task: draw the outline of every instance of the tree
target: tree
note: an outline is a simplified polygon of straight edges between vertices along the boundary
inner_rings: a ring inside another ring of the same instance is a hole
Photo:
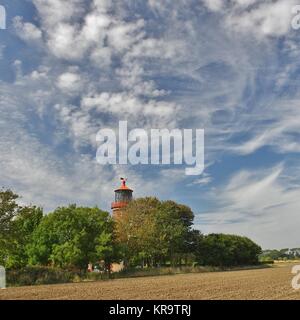
[[[95,263],[104,257],[99,246],[104,245],[103,239],[112,234],[113,228],[113,222],[109,214],[97,208],[76,207],[76,205],[71,205],[68,207],[62,207],[57,209],[52,213],[48,214],[34,232],[32,242],[28,250],[30,255],[30,264],[48,265],[49,264],[65,268],[76,268],[85,269],[88,263]],[[107,250],[113,250],[113,241],[105,243]],[[113,261],[115,258],[112,254],[109,261]]]
[[[191,208],[185,205],[176,203],[176,202],[169,200],[168,201],[164,201],[161,203],[165,210],[167,210],[171,213],[173,218],[181,221],[185,227],[190,228],[193,224],[194,217],[194,213],[192,212]]]
[[[164,213],[164,218],[159,223],[167,226],[170,249],[169,254],[170,260],[173,265],[178,264],[180,265],[183,257],[185,258],[186,264],[190,251],[190,247],[194,231],[191,228],[193,224],[194,216],[193,212],[188,206],[180,204],[170,200],[168,201],[163,201],[161,204],[161,208]]]
[[[2,190],[0,193],[0,264],[3,264],[9,268],[21,267],[26,265],[28,261],[28,255],[27,257],[26,247],[31,240],[32,233],[40,222],[43,216],[43,213],[41,209],[33,206],[20,206],[17,202],[19,196],[10,190]]]
[[[155,230],[155,222],[153,218],[160,203],[156,198],[152,198],[142,198],[134,200],[128,205],[121,218],[119,218],[116,224],[116,236],[120,244],[124,247],[125,253],[125,264],[129,263],[131,265],[142,263],[149,263],[154,253],[153,237]]]
[[[293,248],[291,249],[287,248],[283,248],[285,249],[277,250],[264,250],[260,256],[261,261],[276,260],[292,260],[297,258],[300,257],[300,248]]]
[[[11,240],[10,253],[7,259],[7,267],[18,268],[26,266],[28,263],[29,258],[27,248],[31,244],[32,238],[34,232],[41,222],[43,218],[43,213],[42,209],[34,206],[28,206],[26,207],[19,207],[18,213],[13,221],[12,226],[12,235]]]
[[[115,238],[115,234],[113,230],[109,230],[109,232],[104,232],[100,234],[96,241],[97,245],[96,244],[96,249],[97,255],[100,260],[104,261],[105,268],[108,272],[108,273],[110,277],[111,268],[111,264],[115,262],[120,262],[124,257],[122,247],[116,240]]]
[[[181,264],[181,256],[185,253],[193,218],[193,214],[190,208],[176,203],[172,201],[168,201],[162,202],[155,198],[148,197],[137,199],[131,202],[126,208],[123,215],[119,220],[117,224],[117,233],[119,241],[127,248],[127,257],[131,265],[139,264],[153,266],[171,261],[174,264]]]
[[[10,190],[2,190],[0,193],[0,243],[2,250],[9,240],[9,239],[12,234],[12,226],[14,217],[18,214],[19,206],[16,201],[19,197],[19,196],[15,194]]]
[[[231,266],[250,265],[257,264],[259,255],[262,251],[260,247],[251,240],[245,237],[235,235],[219,234],[209,234],[202,239],[204,240],[200,242],[197,250],[196,251],[197,261],[201,264],[205,265],[222,266]]]
[[[17,215],[19,206],[16,201],[19,197],[10,190],[1,190],[0,195],[0,264],[6,265],[6,262],[9,249],[12,235],[12,224],[13,218]]]
[[[185,258],[186,262],[185,263],[187,266],[188,262],[186,261],[190,260],[192,265],[196,260],[201,260],[201,254],[202,254],[204,250],[202,250],[204,241],[204,235],[198,230],[194,229],[190,231],[186,240],[185,247]]]

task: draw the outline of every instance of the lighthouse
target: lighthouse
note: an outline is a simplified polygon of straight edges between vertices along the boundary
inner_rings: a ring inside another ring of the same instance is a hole
[[[133,190],[129,188],[126,184],[126,179],[124,178],[120,178],[121,182],[121,186],[113,192],[115,192],[115,201],[112,203],[111,208],[113,211],[113,218],[115,219],[119,219],[117,218],[121,217],[122,213],[123,210],[132,199],[132,196]]]
[[[116,227],[117,225],[117,230],[116,232],[118,238],[120,234],[119,225],[120,221],[119,219],[121,218],[125,208],[132,199],[132,196],[133,190],[129,188],[126,184],[126,179],[124,178],[120,178],[121,182],[121,186],[118,188],[114,190],[115,194],[115,200],[112,204],[111,206],[113,219],[117,222]],[[124,269],[125,265],[123,260],[119,263],[115,263],[111,264],[111,271],[114,272],[118,272]]]

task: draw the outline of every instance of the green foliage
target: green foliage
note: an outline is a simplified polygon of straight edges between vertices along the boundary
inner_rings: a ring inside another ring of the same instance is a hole
[[[73,204],[68,207],[62,207],[47,215],[35,231],[33,235],[32,242],[28,248],[30,263],[34,265],[38,264],[43,265],[50,265],[66,268],[70,268],[74,267],[81,268],[86,268],[88,263],[95,263],[100,259],[113,261],[115,259],[112,253],[113,241],[112,236],[113,226],[113,222],[108,213],[96,208],[91,208],[77,207]],[[109,237],[110,241],[106,241]]]
[[[276,250],[264,250],[260,256],[260,260],[262,261],[271,260],[292,260],[299,259],[300,257],[300,248],[294,248],[290,249],[288,248],[284,248],[286,249]]]
[[[69,267],[80,265],[81,261],[82,252],[80,248],[80,246],[79,237],[74,237],[76,238],[72,241],[68,241],[61,244],[53,244],[52,251],[50,255],[50,259],[52,262],[53,266],[58,266],[64,268],[71,268]]]
[[[181,263],[181,257],[185,254],[189,241],[192,223],[194,215],[189,207],[178,204],[172,201],[168,201],[162,202],[155,198],[148,197],[134,200],[129,204],[123,217],[118,221],[117,228],[118,237],[123,245],[126,249],[126,256],[130,265],[150,265],[152,266],[164,264],[167,260],[171,260],[172,264]]]
[[[138,267],[145,267],[149,270],[154,270],[158,267],[169,266],[164,272],[174,272],[174,267],[178,267],[178,271],[183,270],[181,265],[185,264],[185,268],[201,269],[203,265],[223,268],[229,266],[251,265],[257,263],[261,248],[248,238],[232,235],[218,234],[202,235],[200,231],[192,229],[194,215],[190,207],[171,201],[161,201],[155,198],[148,197],[134,200],[127,207],[120,219],[113,221],[109,214],[97,208],[77,207],[73,205],[58,208],[53,212],[44,216],[42,210],[34,206],[20,206],[17,202],[19,197],[10,190],[0,191],[0,264],[4,264],[8,271],[8,279],[13,284],[22,285],[44,283],[66,282],[84,278],[93,279],[104,279],[111,276],[100,272],[86,275],[85,273],[88,263],[102,265],[103,270],[110,270],[111,263],[123,261],[128,270]],[[266,261],[282,258],[297,257],[300,251],[298,248],[267,251],[260,255],[260,259]],[[195,268],[195,263],[200,266]],[[122,274],[127,274],[125,269]]]
[[[11,228],[13,220],[13,219],[18,213],[19,208],[20,208],[16,201],[19,197],[10,190],[2,190],[0,193],[0,235],[2,238],[6,236],[11,233]]]
[[[196,253],[197,260],[200,264],[204,265],[221,266],[234,266],[251,265],[258,264],[258,257],[261,252],[261,248],[256,244],[248,238],[235,235],[219,234],[210,234],[203,237],[203,239],[199,241],[198,247]]]
[[[0,193],[0,264],[5,265],[6,267],[6,263],[10,250],[13,237],[13,221],[14,217],[18,214],[19,207],[16,201],[19,197],[10,190],[1,190]]]
[[[19,197],[10,190],[0,191],[0,264],[4,264],[8,268],[13,267],[15,268],[25,266],[28,261],[28,256],[26,248],[31,241],[32,234],[43,218],[43,213],[41,209],[33,206],[20,206],[16,203]]]
[[[121,245],[117,242],[115,238],[115,234],[113,230],[110,230],[110,232],[105,232],[100,234],[98,238],[96,240],[96,251],[98,259],[98,260],[102,260],[104,261],[105,269],[109,271],[108,272],[110,275],[111,265],[112,263],[117,262],[121,262],[122,258],[124,258],[124,254],[122,245]]]
[[[260,264],[261,264],[265,265],[274,264],[274,260],[264,259],[259,259]]]

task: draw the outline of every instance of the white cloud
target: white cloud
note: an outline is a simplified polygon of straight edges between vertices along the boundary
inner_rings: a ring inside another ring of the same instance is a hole
[[[111,49],[107,47],[102,47],[104,48],[95,48],[92,52],[90,58],[96,68],[105,68],[110,66],[112,61],[112,53]]]
[[[42,20],[42,21],[46,28],[52,27],[61,22],[68,22],[72,20],[75,21],[83,15],[85,11],[85,0],[71,0],[67,1],[55,0],[33,0],[33,3],[36,7],[38,11],[39,16]]]
[[[212,176],[209,174],[204,172],[200,178],[196,179],[190,184],[188,185],[191,186],[199,185],[201,186],[205,186],[211,183],[213,180]]]
[[[278,0],[274,1],[266,0],[263,1],[259,0],[233,0],[229,1],[221,0],[202,0],[206,7],[213,12],[217,12],[223,15],[226,27],[227,27],[231,33],[233,31],[251,34],[259,38],[263,38],[267,36],[280,36],[285,35],[289,32],[291,32],[292,8],[297,4],[297,0]]]
[[[257,0],[234,0],[233,2],[237,5],[239,6],[246,7],[253,4],[257,2]]]
[[[112,27],[108,32],[108,44],[114,49],[121,52],[125,50],[127,50],[135,43],[136,43],[143,38],[145,34],[141,31],[144,25],[144,20],[141,19],[134,23],[120,23]]]
[[[26,41],[36,41],[41,40],[42,37],[42,33],[40,29],[33,24],[28,22],[23,22],[23,21],[22,17],[18,16],[14,18],[13,23],[17,33],[20,38]]]
[[[275,2],[261,2],[254,8],[250,10],[246,10],[242,13],[237,14],[235,13],[229,15],[225,23],[230,27],[239,32],[247,33],[252,33],[257,36],[281,36],[286,34],[291,31],[292,11],[293,6],[296,4],[296,0],[279,0]]]
[[[204,3],[207,8],[213,11],[220,11],[224,6],[224,0],[203,0]]]
[[[99,113],[109,113],[126,118],[130,117],[132,123],[134,121],[138,123],[137,119],[141,120],[143,119],[147,119],[148,124],[154,125],[160,123],[161,125],[174,124],[175,122],[174,116],[179,109],[179,106],[174,103],[160,101],[150,100],[146,102],[132,94],[122,93],[114,93],[105,92],[92,96],[85,96],[82,100],[82,108],[86,110],[96,109]],[[155,117],[159,117],[159,119],[155,119]]]
[[[81,79],[80,75],[75,73],[69,72],[65,72],[67,73],[64,73],[59,76],[57,86],[62,90],[66,92],[73,93],[79,90],[82,84],[83,80],[84,79]]]
[[[298,139],[298,135],[300,128],[300,124],[298,120],[300,115],[298,106],[300,101],[300,97],[298,94],[291,100],[285,98],[272,102],[271,108],[267,103],[260,111],[260,120],[269,121],[268,127],[255,125],[257,126],[252,127],[252,137],[243,143],[236,145],[229,146],[228,149],[232,152],[245,155],[253,153],[262,147],[267,146],[271,147],[276,152],[284,154],[290,152],[300,153],[300,147]]]
[[[284,174],[287,170],[282,163],[268,170],[259,169],[248,171],[244,170],[235,174],[228,183],[227,185],[212,192],[211,196],[215,201],[219,202],[219,210],[199,215],[199,228],[205,232],[221,232],[241,234],[252,238],[265,248],[270,248],[294,246],[298,243],[298,239],[300,218],[298,213],[300,209],[300,189],[298,185],[292,189]]]

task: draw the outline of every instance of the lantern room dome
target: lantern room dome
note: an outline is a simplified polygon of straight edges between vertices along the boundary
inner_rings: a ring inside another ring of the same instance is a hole
[[[120,187],[114,190],[115,192],[120,191],[128,191],[133,192],[133,190],[128,187],[127,188],[126,181],[126,180],[122,178],[121,179],[122,183]]]
[[[126,186],[122,185],[120,187],[114,190],[115,192],[120,191],[128,191],[133,192],[133,190],[128,187],[125,185]]]

